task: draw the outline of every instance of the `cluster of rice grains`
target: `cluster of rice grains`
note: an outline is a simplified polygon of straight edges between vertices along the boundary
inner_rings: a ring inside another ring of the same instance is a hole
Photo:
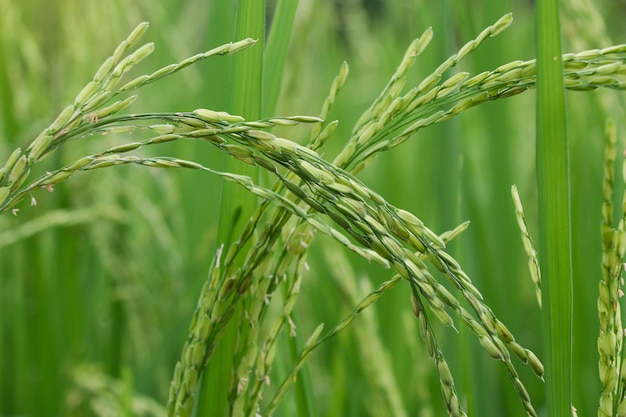
[[[118,87],[124,75],[154,51],[154,43],[148,43],[129,53],[147,30],[148,24],[144,22],[139,25],[115,50],[104,62],[96,72],[92,80],[77,95],[73,104],[67,106],[57,117],[54,122],[40,133],[24,152],[19,148],[14,151],[0,171],[0,213],[12,208],[38,187],[49,187],[70,177],[73,172],[83,167],[86,161],[80,161],[37,180],[24,187],[32,165],[46,158],[65,142],[96,134],[123,133],[139,128],[132,116],[113,117],[118,113],[133,104],[137,95],[113,101],[122,94],[163,78],[194,63],[212,56],[233,54],[254,45],[255,41],[249,38],[235,43],[229,43],[162,68],[149,75],[142,75]]]
[[[541,273],[537,256],[537,254],[533,246],[532,240],[527,228],[524,212],[520,197],[516,186],[514,184],[511,189],[512,198],[514,203],[516,219],[520,230],[524,249],[528,257],[528,265],[531,278],[535,286],[535,291],[538,305],[541,309],[542,304],[541,283]]]
[[[598,303],[600,330],[598,341],[599,363],[599,373],[602,386],[598,415],[602,417],[626,415],[626,367],[623,356],[623,339],[625,331],[621,319],[621,311],[619,298],[623,296],[623,282],[624,256],[626,252],[626,231],[624,227],[624,218],[626,218],[626,193],[624,197],[621,218],[616,229],[613,225],[613,190],[616,161],[616,127],[612,122],[608,122],[606,129],[605,158],[604,168],[603,189],[604,202],[602,208],[603,219],[601,227],[603,251],[602,264],[603,279],[600,281]],[[626,163],[623,167],[624,180],[626,180]]]
[[[277,176],[282,186],[269,190],[254,184],[249,178],[237,177],[239,183],[264,199],[276,202],[279,207],[268,225],[284,224],[284,215],[294,215],[301,220],[298,228],[306,226],[333,237],[342,244],[366,258],[395,269],[399,276],[411,282],[413,290],[412,299],[429,355],[435,360],[441,380],[442,390],[450,415],[464,415],[459,403],[451,373],[429,323],[425,306],[444,324],[454,326],[447,309],[453,311],[477,336],[481,344],[492,357],[503,361],[529,415],[536,415],[526,391],[510,359],[509,349],[541,377],[544,369],[533,353],[517,344],[511,334],[482,301],[482,297],[455,260],[444,251],[444,238],[451,238],[464,229],[465,224],[442,238],[436,235],[412,214],[392,206],[349,173],[361,169],[364,161],[399,141],[387,129],[387,122],[404,120],[402,115],[390,116],[398,107],[388,105],[395,102],[404,84],[405,75],[416,55],[430,39],[430,30],[412,45],[391,81],[360,123],[344,152],[331,164],[322,159],[314,150],[323,144],[325,137],[318,123],[310,147],[305,147],[260,129],[276,124],[311,121],[303,117],[246,122],[234,116],[202,109],[193,113],[209,125],[202,130],[211,136],[204,138],[244,162],[258,165]],[[262,282],[267,268],[256,268],[258,255],[248,253],[243,268],[234,275],[225,274],[207,289],[207,297],[201,301],[196,315],[208,320],[219,305],[256,282]],[[397,281],[391,280],[382,285],[368,296],[335,329],[319,340],[320,326],[308,341],[296,365],[261,415],[271,415],[293,377],[313,348],[345,327],[358,312],[372,303]],[[194,389],[179,389],[186,382],[185,373],[189,368],[195,385],[197,364],[190,364],[183,353],[183,361],[179,364],[172,390],[170,410],[186,408]],[[429,271],[425,261],[429,261],[437,270],[444,274],[461,293],[474,314],[470,313]],[[267,246],[274,244],[271,227],[264,230],[254,247],[267,258],[271,251]],[[259,216],[255,215],[244,235],[229,252],[233,257],[256,228]],[[391,138],[391,142],[362,151],[378,133]],[[510,20],[509,15],[481,34],[481,40],[507,25]],[[289,247],[293,246],[287,242],[275,262],[281,263],[290,258]],[[345,78],[346,68],[344,65],[330,94],[331,99]],[[254,373],[257,381],[266,379],[267,366],[266,362]],[[299,241],[305,248],[311,235],[300,229]],[[227,317],[232,305],[228,302],[220,317]],[[444,72],[455,60],[449,60],[439,71]],[[323,216],[330,218],[339,228],[331,227]],[[261,344],[261,352],[269,351],[267,343]],[[223,265],[229,265],[232,259],[227,255]],[[243,372],[241,379],[247,383],[248,373]],[[195,318],[193,327],[198,327],[201,320]],[[190,344],[200,340],[192,335]],[[228,147],[225,138],[235,142]],[[226,287],[230,293],[218,294]],[[402,136],[410,134],[404,129]],[[232,280],[227,287],[222,284]]]
[[[465,45],[416,87],[401,95],[409,68],[433,36],[430,29],[412,43],[388,85],[355,125],[351,139],[331,164],[316,152],[331,135],[338,122],[322,122],[347,76],[347,64],[342,66],[319,118],[306,116],[276,117],[252,122],[228,113],[202,109],[191,112],[116,115],[134,102],[133,96],[109,103],[120,94],[141,87],[209,56],[234,53],[255,44],[249,39],[222,46],[139,77],[116,89],[118,82],[129,69],[152,52],[153,44],[147,44],[128,54],[148,25],[142,24],[108,58],[91,81],[49,127],[41,133],[24,153],[16,149],[0,172],[0,212],[8,210],[39,188],[52,186],[77,172],[123,164],[138,164],[151,167],[201,169],[237,183],[263,199],[236,243],[217,253],[194,314],[189,336],[173,376],[167,408],[168,416],[188,416],[193,411],[198,380],[235,309],[243,305],[248,332],[236,351],[229,397],[232,415],[271,415],[308,355],[318,344],[347,326],[354,317],[402,278],[411,284],[413,306],[428,353],[435,363],[449,415],[464,416],[449,367],[435,337],[429,314],[446,326],[455,326],[450,311],[475,334],[487,354],[503,362],[528,416],[537,415],[510,357],[510,351],[542,378],[543,366],[533,353],[519,345],[506,327],[498,320],[455,259],[445,251],[445,243],[466,228],[466,223],[439,237],[412,214],[393,206],[353,176],[379,153],[397,145],[422,128],[444,120],[482,102],[515,95],[535,85],[535,61],[516,61],[471,77],[462,71],[444,79],[444,74],[489,37],[499,33],[511,23],[511,15],[506,15]],[[293,369],[262,411],[260,401],[264,386],[268,384],[278,335],[285,327],[293,328],[290,318],[299,288],[306,250],[315,230],[330,236],[354,252],[395,271],[396,276],[369,294],[340,324],[321,338],[321,326],[310,336]],[[180,140],[202,140],[248,165],[256,165],[278,179],[272,188],[256,184],[248,177],[214,170],[195,162],[169,157],[147,157],[125,154],[146,146]],[[599,87],[624,88],[626,45],[564,56],[567,88],[585,90]],[[29,168],[67,141],[97,134],[134,132],[137,128],[155,133],[150,139],[123,144],[84,158],[27,183]],[[307,147],[267,132],[267,128],[313,123],[311,139]],[[455,296],[436,279],[432,272],[445,276],[461,297]],[[282,300],[281,314],[266,314],[273,298]],[[273,295],[282,283],[285,289],[282,297]],[[233,267],[238,256],[244,258],[240,268]],[[270,329],[261,336],[259,330],[261,323]]]

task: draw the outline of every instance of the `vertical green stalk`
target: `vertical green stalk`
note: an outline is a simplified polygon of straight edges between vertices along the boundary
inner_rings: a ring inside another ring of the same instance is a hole
[[[234,39],[243,39],[249,37],[258,41],[255,47],[234,57],[233,61],[230,96],[231,100],[230,112],[251,120],[260,119],[262,112],[263,58],[265,23],[265,1],[257,0],[238,0],[237,7]],[[231,407],[228,397],[232,383],[234,362],[233,353],[236,348],[237,338],[242,337],[245,341],[244,328],[239,326],[242,312],[239,308],[226,328],[223,336],[206,368],[199,394],[197,415],[223,416],[228,415]],[[220,210],[217,243],[227,248],[240,233],[256,206],[256,197],[240,186],[223,183],[220,199]],[[256,181],[258,177],[258,169],[245,165],[231,157],[224,157],[224,171],[250,176]]]
[[[263,101],[262,92],[263,70],[263,53],[265,45],[264,39],[265,25],[265,1],[253,0],[239,0],[236,18],[235,40],[250,37],[258,41],[256,46],[240,54],[235,55],[233,59],[233,75],[231,85],[231,111],[244,117],[249,120],[261,118]],[[242,165],[237,162],[236,166]]]
[[[563,72],[561,54],[558,0],[538,0],[537,5],[537,138],[536,146],[540,239],[540,264],[543,276],[542,316],[545,363],[546,394],[548,403],[548,414],[552,417],[571,416],[571,406],[572,304],[571,234],[568,142],[567,138]]]
[[[298,4],[298,0],[278,0],[267,43],[264,60],[264,88],[263,117],[273,115],[278,100],[283,74],[285,64],[296,12]]]

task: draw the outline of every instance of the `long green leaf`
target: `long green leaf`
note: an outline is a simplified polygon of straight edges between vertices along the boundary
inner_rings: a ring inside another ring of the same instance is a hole
[[[264,97],[263,116],[269,116],[273,114],[278,100],[286,59],[291,37],[296,12],[298,5],[298,0],[279,0],[276,9],[268,38],[264,59]]]
[[[263,55],[265,23],[265,1],[253,0],[238,0],[237,7],[234,39],[254,38],[258,42],[252,49],[234,57],[231,82],[230,111],[252,121],[261,117],[262,105]],[[217,346],[212,358],[206,369],[199,397],[197,415],[223,416],[229,414],[230,406],[228,398],[232,382],[232,372],[235,365],[233,355],[238,338],[246,339],[242,329],[238,327],[242,311],[238,310],[227,327],[221,341]],[[220,199],[220,211],[217,243],[227,248],[239,234],[256,206],[256,198],[243,188],[223,183]],[[258,173],[256,168],[243,165],[232,158],[226,157],[224,164],[224,171],[250,176],[256,180]]]
[[[540,238],[540,263],[543,276],[543,340],[546,370],[546,391],[549,415],[553,417],[563,417],[571,415],[572,308],[571,215],[569,177],[569,154],[566,123],[563,70],[561,55],[558,0],[540,0],[537,4],[537,139],[536,147]]]

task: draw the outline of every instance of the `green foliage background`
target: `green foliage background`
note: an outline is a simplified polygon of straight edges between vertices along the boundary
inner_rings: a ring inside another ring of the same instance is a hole
[[[36,192],[37,206],[21,203],[18,215],[0,217],[0,416],[88,415],[117,402],[128,416],[132,396],[152,407],[165,403],[173,368],[187,333],[189,321],[217,245],[220,179],[198,172],[148,170],[140,167],[121,167],[79,175],[50,192]],[[514,182],[520,190],[532,236],[537,236],[534,149],[534,91],[510,99],[486,104],[422,132],[379,158],[359,177],[391,203],[414,213],[439,234],[468,219],[472,226],[452,244],[452,253],[484,294],[487,303],[523,344],[541,355],[540,317],[509,195]],[[275,115],[316,114],[342,61],[349,61],[351,74],[329,117],[341,121],[324,158],[330,160],[349,136],[351,126],[384,86],[410,41],[432,25],[436,38],[419,58],[408,85],[415,85],[468,40],[505,13],[514,12],[514,26],[469,55],[460,67],[474,74],[517,59],[534,58],[534,9],[531,1],[338,1],[300,0]],[[14,148],[27,145],[75,95],[122,38],[141,20],[152,23],[147,37],[158,45],[148,64],[154,69],[235,39],[233,1],[21,1],[0,0],[0,160],[5,160]],[[335,416],[389,415],[375,403],[383,381],[379,368],[386,368],[403,407],[409,415],[438,416],[445,413],[436,374],[422,346],[410,304],[408,284],[402,283],[370,308],[375,314],[358,317],[351,327],[314,352],[308,365],[316,415]],[[600,278],[603,128],[607,116],[624,125],[623,101],[619,92],[566,93],[570,134],[574,271],[574,404],[582,417],[596,412],[600,387],[597,374],[597,289]],[[298,336],[305,340],[319,322],[335,325],[356,303],[342,281],[353,273],[362,295],[388,277],[388,272],[346,253],[349,269],[334,243],[320,237],[313,241],[296,311]],[[472,336],[446,328],[440,336],[469,415],[516,416],[525,414],[503,368],[486,355]],[[131,111],[188,111],[200,107],[229,111],[237,106],[229,101],[232,58],[219,56],[145,88]],[[583,0],[563,2],[564,53],[626,42],[620,26],[626,7],[622,0],[594,2],[595,13],[605,18],[597,22]],[[224,158],[203,143],[181,142],[161,147],[158,154],[170,154],[220,168]],[[120,140],[106,136],[68,145],[43,164],[55,167]],[[537,408],[543,409],[543,385],[528,369],[519,369]],[[278,383],[292,365],[286,338],[281,343],[273,382]],[[293,399],[288,396],[278,414],[295,415]],[[276,4],[268,1],[268,20]]]

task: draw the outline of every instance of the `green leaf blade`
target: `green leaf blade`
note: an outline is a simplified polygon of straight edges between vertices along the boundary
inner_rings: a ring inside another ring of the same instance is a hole
[[[543,278],[543,340],[546,369],[546,392],[550,416],[563,417],[571,415],[572,397],[572,377],[571,373],[572,349],[572,290],[571,223],[569,172],[569,154],[566,121],[563,70],[561,55],[558,0],[542,0],[537,2],[537,142],[536,146],[540,239],[540,261]]]

